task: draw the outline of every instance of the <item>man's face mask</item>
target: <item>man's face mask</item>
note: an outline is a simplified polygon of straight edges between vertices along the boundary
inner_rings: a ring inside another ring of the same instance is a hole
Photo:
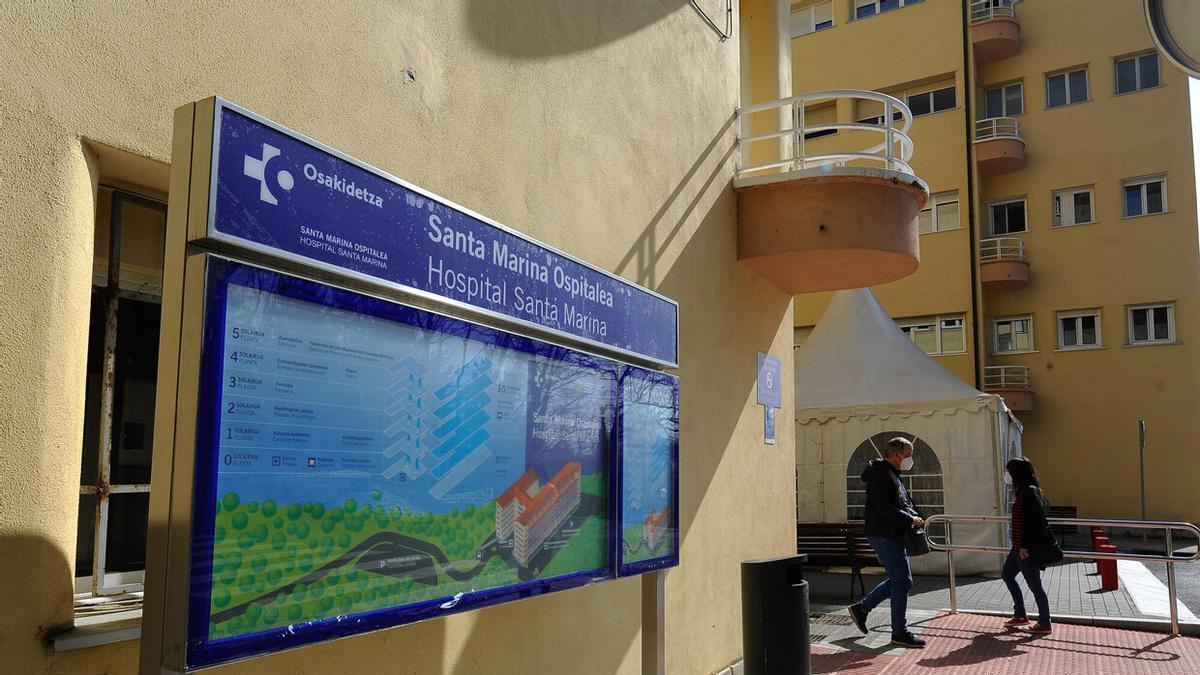
[[[903,458],[900,465],[900,469],[903,471],[907,471],[912,469],[914,465],[914,460],[912,456],[907,457]]]

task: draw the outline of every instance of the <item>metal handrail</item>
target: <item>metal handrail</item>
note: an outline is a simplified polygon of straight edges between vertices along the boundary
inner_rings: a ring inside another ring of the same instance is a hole
[[[980,262],[988,262],[1012,260],[1025,261],[1024,240],[1016,237],[997,237],[982,240],[980,244]]]
[[[1166,555],[1082,551],[1063,549],[1064,558],[1143,561],[1167,564],[1171,627],[1173,635],[1179,635],[1177,597],[1174,565],[1178,563],[1189,563],[1200,562],[1200,546],[1197,552],[1189,555],[1175,555],[1173,543],[1173,532],[1178,531],[1186,532],[1200,541],[1200,528],[1190,523],[1174,521],[1142,521],[1064,518],[1047,518],[1049,524],[1077,527],[1116,527],[1130,529],[1164,529]],[[926,531],[931,532],[931,526],[940,523],[944,524],[945,537],[944,542],[930,537],[931,550],[942,551],[947,553],[951,607],[951,613],[957,613],[957,596],[953,553],[961,552],[1008,554],[1012,545],[1007,547],[954,544],[952,540],[952,524],[1007,524],[1011,522],[1011,517],[992,515],[967,515],[935,514],[926,519]]]
[[[905,103],[890,95],[865,90],[839,89],[808,93],[743,107],[738,110],[739,121],[755,113],[790,110],[790,123],[779,129],[755,135],[741,136],[738,140],[739,162],[737,173],[738,177],[774,169],[801,170],[828,166],[841,167],[852,161],[878,162],[885,169],[916,176],[909,163],[914,151],[914,144],[908,134],[913,119],[911,111]],[[851,106],[861,99],[883,103],[883,122],[878,125],[857,122],[808,124],[805,119],[805,108],[810,103],[832,101],[836,103],[840,99],[850,99]],[[882,134],[883,142],[864,148],[849,148],[833,152],[811,153],[807,152],[805,135],[822,131],[861,131]],[[751,144],[766,141],[779,141],[785,139],[791,142],[782,144],[780,160],[744,166],[741,162]],[[900,120],[893,119],[896,113],[900,113]]]
[[[975,0],[971,5],[971,23],[975,24],[994,19],[1015,19],[1015,7],[1010,3],[1006,5],[998,5],[994,4],[993,0]]]
[[[1026,390],[1031,389],[1031,367],[1022,365],[1005,365],[1001,366],[984,366],[984,389]]]
[[[994,117],[977,120],[975,124],[975,142],[999,139],[1008,139],[1023,140],[1020,134],[1020,121],[1012,117]]]

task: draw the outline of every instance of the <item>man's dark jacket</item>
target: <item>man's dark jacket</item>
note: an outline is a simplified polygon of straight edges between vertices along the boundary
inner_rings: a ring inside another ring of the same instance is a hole
[[[890,463],[882,459],[870,460],[860,477],[866,484],[865,529],[866,536],[884,536],[903,541],[905,531],[912,527],[913,519],[917,514],[900,479],[900,474]]]

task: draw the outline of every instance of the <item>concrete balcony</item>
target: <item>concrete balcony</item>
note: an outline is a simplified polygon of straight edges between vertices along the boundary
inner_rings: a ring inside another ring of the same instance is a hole
[[[1001,396],[1011,411],[1018,412],[1030,412],[1034,410],[1034,391],[1031,384],[1030,370],[1028,366],[985,366],[983,391]]]
[[[1029,278],[1029,263],[1024,252],[1024,240],[1013,237],[999,237],[980,241],[980,277],[985,290],[994,291],[1007,291],[1020,289],[1027,285]]]
[[[1021,168],[1024,164],[1025,141],[1021,138],[1019,121],[1010,117],[997,117],[976,121],[974,147],[976,160],[980,173],[984,175],[994,175],[1010,172]]]
[[[1019,49],[1020,26],[1011,0],[977,0],[971,3],[971,17],[970,34],[977,65],[981,65],[1013,56]]]
[[[892,96],[860,90],[834,90],[777,100],[739,110],[743,131],[756,128],[761,132],[739,138],[739,167],[733,184],[738,198],[738,260],[791,294],[865,287],[895,281],[913,273],[919,265],[917,215],[928,199],[928,189],[908,165],[914,147],[907,133],[913,117],[905,104]],[[817,105],[855,106],[860,99],[870,101],[884,112],[879,124],[843,122],[805,123],[805,109]],[[756,115],[767,124],[754,124]]]

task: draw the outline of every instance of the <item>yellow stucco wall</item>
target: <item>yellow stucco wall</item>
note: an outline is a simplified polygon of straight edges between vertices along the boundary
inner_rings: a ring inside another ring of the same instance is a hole
[[[834,0],[834,28],[792,40],[796,92],[833,87],[859,87],[886,90],[953,72],[957,82],[959,109],[916,118],[912,131],[916,147],[913,166],[934,192],[958,189],[962,229],[920,236],[922,267],[908,279],[874,289],[885,309],[895,318],[960,311],[981,335],[969,337],[972,354],[934,357],[966,382],[975,384],[974,353],[979,350],[984,365],[1030,365],[1037,410],[1018,414],[1025,426],[1024,451],[1035,461],[1054,503],[1076,505],[1084,516],[1140,517],[1136,420],[1143,417],[1149,424],[1146,471],[1148,517],[1200,520],[1200,468],[1191,450],[1200,431],[1195,402],[1200,391],[1200,270],[1187,79],[1161,58],[1162,88],[1115,97],[1113,59],[1153,49],[1139,3],[1107,2],[1101,12],[1088,0],[1019,3],[1020,47],[1015,56],[978,67],[970,61],[971,91],[964,92],[961,3],[930,1],[850,22],[851,3]],[[968,171],[976,171],[965,158],[965,125],[979,116],[983,87],[1023,80],[1025,113],[1018,118],[1027,144],[1025,167],[1008,174],[974,177],[977,236],[988,235],[987,200],[1027,195],[1029,232],[1021,234],[1031,264],[1030,283],[1020,291],[980,292],[980,322],[972,316],[968,212]],[[1174,300],[1178,346],[1127,347],[1126,305]],[[1121,218],[1121,179],[1166,172],[1169,213],[1141,218]],[[1056,312],[1100,307],[1104,349],[1057,353]],[[1051,193],[1061,188],[1094,185],[1096,224],[1051,230]],[[1035,354],[992,356],[992,318],[1026,313],[1034,315]],[[1090,101],[1047,111],[1045,73],[1087,64]],[[798,328],[817,323],[828,301],[828,293],[796,297],[794,317]],[[961,110],[967,93],[973,98],[970,119]]]
[[[796,93],[841,88],[858,88],[889,92],[903,99],[904,86],[919,86],[931,80],[949,78],[957,88],[956,108],[915,118],[910,133],[916,149],[911,163],[918,176],[927,182],[931,194],[959,190],[961,228],[920,235],[921,266],[912,276],[871,289],[887,312],[897,318],[950,314],[962,314],[967,330],[968,353],[936,356],[937,362],[967,382],[974,384],[974,324],[971,303],[971,267],[966,251],[971,242],[967,228],[967,163],[963,88],[960,9],[956,3],[926,2],[853,22],[851,3],[834,1],[834,28],[793,39],[793,86]],[[824,312],[830,293],[796,295],[794,316],[797,326],[813,326]],[[841,135],[854,142],[846,133],[820,139],[818,147],[835,148]],[[854,121],[855,111],[842,110],[841,121]]]
[[[1200,434],[1196,405],[1200,389],[1200,269],[1187,78],[1160,57],[1161,88],[1116,96],[1113,58],[1154,49],[1139,5],[1115,2],[1102,13],[1082,11],[1086,3],[1020,3],[1021,48],[1015,56],[979,68],[980,87],[1023,78],[1026,113],[1019,118],[1026,143],[1026,165],[1020,170],[981,181],[981,199],[1027,195],[1028,232],[1022,234],[1030,264],[1030,282],[1024,290],[986,294],[986,318],[1033,313],[1034,354],[989,357],[989,363],[1030,365],[1037,399],[1035,412],[1022,414],[1025,451],[1035,462],[1053,499],[1093,516],[1140,517],[1137,419],[1147,419],[1146,481],[1148,517],[1200,520],[1200,466],[1191,450]],[[1174,300],[1178,345],[1127,348],[1126,305]],[[1057,352],[1056,311],[1100,308],[1103,350]],[[1169,213],[1138,218],[1122,218],[1122,179],[1165,172]],[[1051,193],[1060,188],[1094,185],[1094,224],[1051,229]],[[1047,110],[1045,73],[1087,64],[1089,102]],[[1063,40],[1061,28],[1069,20],[1072,32],[1087,39]]]
[[[6,3],[0,11],[0,211],[5,235],[0,280],[0,362],[5,365],[0,397],[0,583],[9,611],[0,612],[0,657],[7,671],[25,673],[125,673],[136,667],[136,642],[56,655],[45,635],[70,623],[97,182],[118,178],[164,192],[174,108],[216,93],[590,262],[656,289],[681,303],[681,566],[666,575],[667,662],[669,673],[713,673],[741,656],[739,560],[793,551],[794,461],[791,425],[779,425],[779,445],[762,445],[762,410],[754,401],[755,351],[771,351],[790,368],[791,298],[736,264],[735,198],[730,187],[739,81],[739,39],[721,44],[686,2],[572,5],[540,0],[517,9],[484,3],[280,3],[258,6],[200,2],[124,6]],[[291,652],[219,672],[641,673],[641,582],[627,579]],[[791,375],[784,375],[784,410],[791,407]],[[120,149],[92,153],[89,143]]]

